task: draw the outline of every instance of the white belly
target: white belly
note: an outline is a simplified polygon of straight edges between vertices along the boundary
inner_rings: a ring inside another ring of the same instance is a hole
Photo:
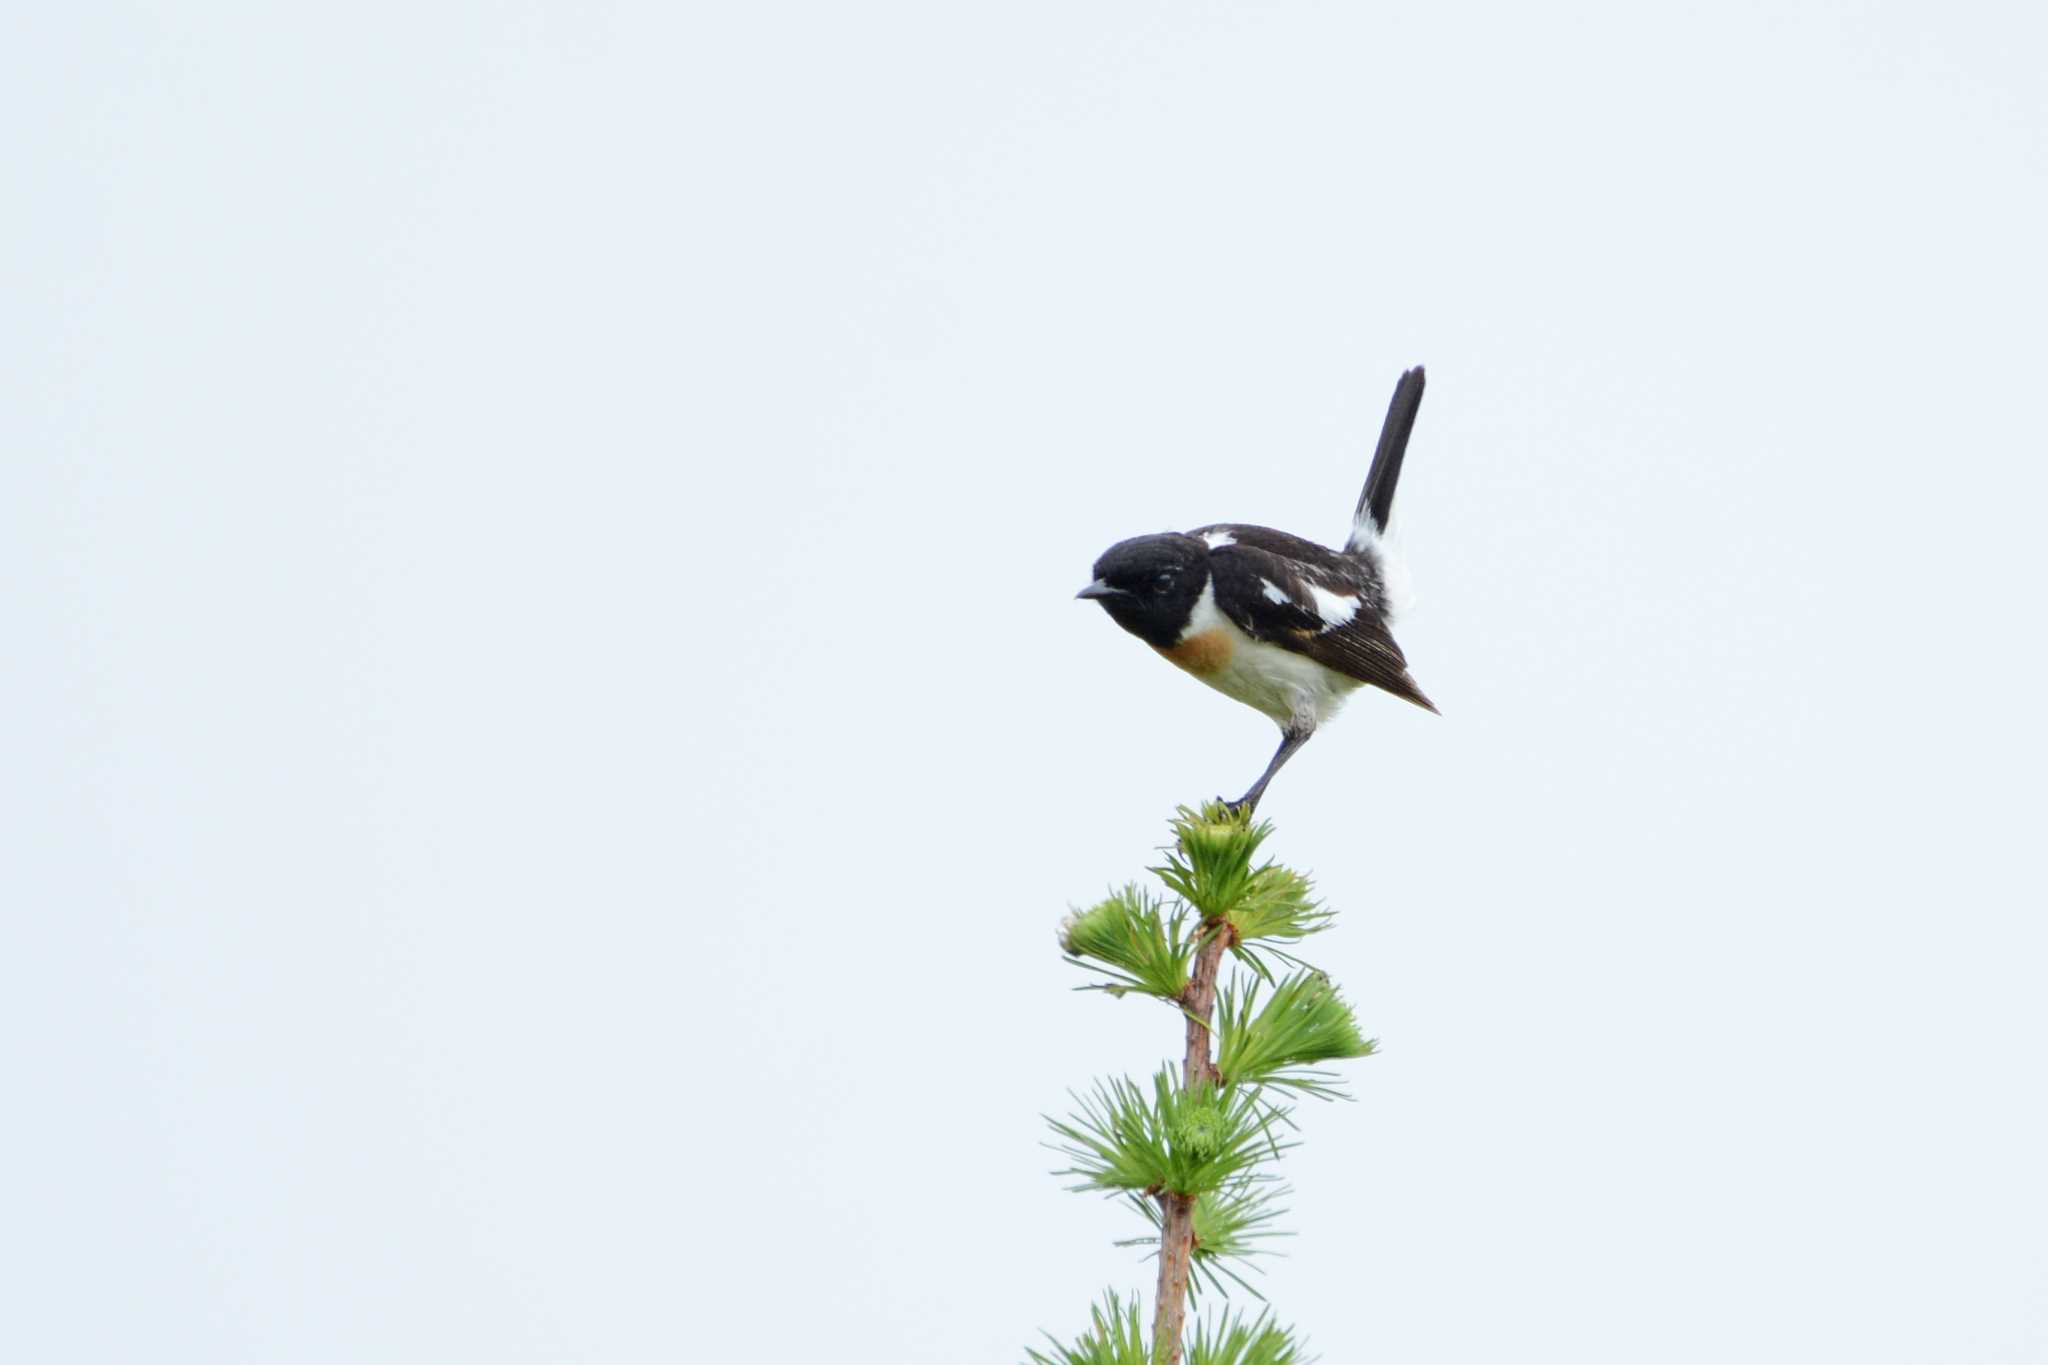
[[[1359,683],[1298,653],[1250,638],[1215,606],[1212,590],[1205,589],[1179,645],[1163,654],[1212,688],[1269,716],[1282,727],[1311,728],[1333,715]]]

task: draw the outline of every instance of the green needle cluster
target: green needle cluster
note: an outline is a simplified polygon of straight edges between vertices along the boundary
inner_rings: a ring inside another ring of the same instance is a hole
[[[1151,870],[1172,890],[1198,912],[1205,921],[1228,917],[1247,898],[1254,874],[1252,859],[1273,830],[1269,822],[1254,824],[1217,802],[1199,808],[1179,807],[1173,822],[1175,842],[1167,851],[1166,865]]]
[[[1155,1358],[1142,1325],[1139,1298],[1134,1295],[1127,1303],[1113,1291],[1091,1310],[1092,1326],[1071,1344],[1051,1340],[1049,1353],[1027,1348],[1028,1365],[1153,1365]],[[1226,1312],[1197,1324],[1187,1343],[1187,1365],[1307,1365],[1293,1334],[1270,1321],[1269,1315],[1263,1311],[1254,1319]]]
[[[1259,941],[1292,943],[1327,928],[1335,916],[1315,900],[1310,879],[1273,861],[1254,865],[1253,858],[1273,830],[1269,821],[1255,824],[1214,802],[1198,811],[1182,806],[1173,822],[1176,838],[1164,865],[1151,870],[1199,916],[1204,926],[1227,926],[1229,944],[1253,970],[1265,972],[1254,951],[1244,946]]]
[[[1326,928],[1335,916],[1314,900],[1309,879],[1289,869],[1271,863],[1253,871],[1247,879],[1245,892],[1228,915],[1237,942],[1261,940],[1294,942]]]
[[[1254,1015],[1261,983],[1252,980],[1240,991],[1226,987],[1219,1003],[1218,1031],[1220,1039],[1218,1069],[1229,1083],[1285,1087],[1326,1099],[1338,1094],[1333,1073],[1314,1069],[1315,1063],[1368,1056],[1376,1045],[1362,1036],[1352,1011],[1325,975],[1305,970],[1279,983]]]
[[[1092,1326],[1069,1346],[1051,1339],[1052,1352],[1048,1354],[1037,1350],[1026,1350],[1030,1365],[1151,1365],[1152,1357],[1140,1319],[1140,1299],[1134,1294],[1127,1305],[1112,1291],[1105,1296],[1105,1303],[1092,1307]]]
[[[1215,1191],[1263,1159],[1293,1144],[1276,1140],[1269,1132],[1273,1116],[1253,1088],[1183,1088],[1167,1068],[1153,1076],[1150,1100],[1138,1084],[1121,1077],[1098,1083],[1092,1094],[1076,1097],[1080,1110],[1068,1120],[1047,1120],[1063,1141],[1056,1147],[1075,1163],[1056,1173],[1081,1177],[1076,1189],[1130,1190],[1195,1195]]]
[[[1226,1315],[1214,1323],[1198,1323],[1189,1346],[1188,1365],[1301,1365],[1306,1359],[1292,1333],[1271,1322],[1267,1313],[1263,1311],[1256,1319],[1247,1322],[1241,1314],[1234,1317]]]
[[[1195,946],[1184,937],[1185,910],[1166,913],[1158,899],[1131,883],[1089,909],[1070,916],[1061,926],[1060,943],[1069,961],[1112,978],[1091,988],[1118,994],[1134,991],[1176,1001],[1187,988]]]
[[[1288,1189],[1265,1174],[1252,1173],[1199,1200],[1194,1211],[1195,1243],[1193,1249],[1194,1291],[1205,1285],[1217,1293],[1225,1293],[1222,1282],[1225,1278],[1254,1297],[1264,1298],[1238,1271],[1258,1268],[1250,1258],[1272,1254],[1261,1242],[1293,1235],[1271,1225],[1287,1211],[1279,1203]],[[1136,1194],[1127,1196],[1135,1209],[1155,1228],[1153,1235],[1124,1240],[1117,1245],[1157,1245],[1164,1220],[1158,1202]]]

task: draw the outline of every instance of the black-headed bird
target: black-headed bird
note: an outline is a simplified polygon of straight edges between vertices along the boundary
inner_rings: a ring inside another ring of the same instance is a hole
[[[1391,635],[1390,566],[1385,537],[1402,463],[1424,391],[1424,370],[1419,366],[1403,373],[1395,389],[1346,544],[1336,551],[1287,533],[1258,526],[1225,523],[1128,539],[1111,546],[1093,565],[1093,579],[1077,597],[1098,602],[1117,624],[1200,681],[1272,718],[1282,731],[1281,743],[1261,776],[1232,807],[1253,809],[1276,773],[1358,686],[1371,684],[1435,713],[1436,708],[1411,677],[1404,654]]]

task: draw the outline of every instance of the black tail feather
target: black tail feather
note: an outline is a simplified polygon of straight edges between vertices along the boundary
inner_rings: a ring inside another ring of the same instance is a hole
[[[1374,529],[1384,531],[1391,514],[1391,507],[1406,448],[1414,427],[1425,385],[1424,367],[1416,366],[1402,375],[1391,399],[1374,458],[1354,515],[1354,528],[1369,515]]]

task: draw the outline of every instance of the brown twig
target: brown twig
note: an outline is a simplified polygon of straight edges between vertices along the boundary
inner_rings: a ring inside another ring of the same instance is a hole
[[[1197,1196],[1168,1192],[1161,1193],[1162,1215],[1159,1274],[1155,1309],[1153,1358],[1164,1365],[1179,1365],[1194,1242],[1194,1214]],[[1220,961],[1233,932],[1227,922],[1218,921],[1205,926],[1209,935],[1202,941],[1191,980],[1179,1000],[1187,1020],[1183,1084],[1188,1091],[1220,1083],[1220,1076],[1211,1057],[1211,1016],[1213,1012]]]

